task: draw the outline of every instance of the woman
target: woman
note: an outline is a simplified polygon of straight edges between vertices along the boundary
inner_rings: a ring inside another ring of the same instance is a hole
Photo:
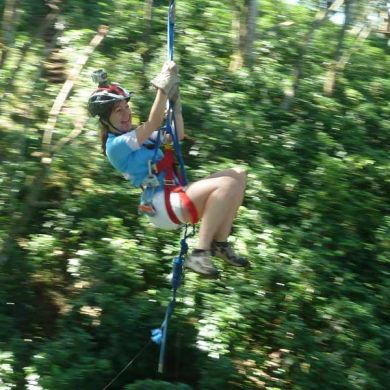
[[[193,223],[201,219],[198,244],[186,261],[185,266],[205,277],[218,278],[219,273],[212,261],[212,255],[223,259],[233,265],[244,267],[248,265],[248,261],[235,253],[233,248],[227,240],[237,211],[243,200],[246,182],[246,172],[240,168],[227,169],[190,184],[183,189],[180,187],[169,190],[167,178],[171,172],[164,167],[166,159],[161,150],[155,148],[156,129],[160,128],[164,118],[168,98],[174,105],[176,124],[176,133],[180,141],[184,136],[184,129],[178,85],[179,79],[176,64],[172,61],[165,63],[159,75],[152,80],[152,84],[158,90],[147,121],[136,128],[132,127],[132,113],[128,103],[132,94],[117,84],[108,84],[106,73],[101,70],[94,73],[93,80],[99,83],[99,88],[89,97],[88,110],[92,116],[99,116],[102,132],[102,144],[103,152],[114,167],[136,186],[141,186],[144,190],[140,207],[156,226],[168,229],[177,228],[179,223]],[[154,155],[158,162],[156,171],[150,165]],[[169,142],[169,136],[165,136],[164,142]]]

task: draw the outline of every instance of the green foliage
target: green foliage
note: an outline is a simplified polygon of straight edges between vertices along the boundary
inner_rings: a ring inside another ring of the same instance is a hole
[[[333,97],[322,94],[327,65],[332,62],[341,26],[328,22],[316,33],[304,58],[300,88],[290,111],[280,109],[286,87],[290,85],[302,44],[313,18],[315,2],[293,7],[282,1],[259,1],[258,35],[253,49],[257,57],[252,69],[229,70],[235,45],[233,29],[236,15],[233,3],[210,0],[178,1],[175,55],[181,74],[181,91],[187,131],[194,140],[183,143],[190,179],[196,180],[219,169],[239,165],[248,169],[246,198],[234,225],[234,245],[251,260],[252,268],[243,272],[218,262],[224,278],[212,283],[188,272],[169,327],[165,376],[157,376],[158,348],[154,344],[143,350],[153,328],[159,327],[171,295],[169,277],[172,258],[178,253],[179,233],[156,230],[136,214],[140,191],[129,186],[101,155],[96,120],[88,120],[81,134],[55,151],[50,164],[42,164],[42,137],[51,107],[62,85],[52,82],[44,70],[52,44],[60,50],[68,74],[101,23],[109,25],[109,33],[88,61],[58,117],[52,143],[56,145],[74,129],[76,119],[85,114],[85,102],[94,86],[88,77],[93,69],[105,67],[112,78],[136,93],[132,102],[137,121],[146,120],[154,92],[148,82],[159,69],[165,57],[167,2],[154,1],[151,27],[144,16],[145,2],[126,0],[87,2],[74,0],[62,2],[59,22],[66,27],[62,33],[52,27],[42,36],[37,32],[49,10],[46,1],[23,0],[14,27],[14,39],[0,73],[0,268],[0,388],[101,389],[142,349],[142,353],[111,388],[140,389],[326,389],[386,390],[389,382],[390,299],[389,256],[390,219],[388,215],[390,63],[385,39],[373,35],[359,46],[337,78]],[[354,38],[348,34],[344,45],[346,51],[354,45]],[[53,30],[62,35],[52,42]]]
[[[1,388],[5,390],[12,389],[15,385],[12,379],[12,375],[13,371],[12,365],[14,364],[14,361],[12,352],[5,352],[1,351],[0,354],[0,382]]]

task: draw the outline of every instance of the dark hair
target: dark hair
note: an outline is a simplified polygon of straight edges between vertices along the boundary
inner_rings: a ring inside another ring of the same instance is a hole
[[[106,156],[106,143],[108,138],[109,128],[107,124],[105,124],[102,120],[102,118],[101,117],[99,121],[100,127],[100,135],[102,151],[103,155]]]

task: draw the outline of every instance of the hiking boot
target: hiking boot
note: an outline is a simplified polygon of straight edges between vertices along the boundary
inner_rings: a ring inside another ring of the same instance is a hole
[[[211,250],[204,250],[194,249],[192,253],[185,262],[185,267],[189,268],[193,271],[205,277],[217,279],[220,274],[214,265],[211,259]]]
[[[248,260],[235,253],[234,249],[231,244],[232,243],[226,242],[221,242],[213,241],[212,246],[212,252],[213,256],[217,257],[226,261],[232,265],[242,267],[246,267],[250,264]]]

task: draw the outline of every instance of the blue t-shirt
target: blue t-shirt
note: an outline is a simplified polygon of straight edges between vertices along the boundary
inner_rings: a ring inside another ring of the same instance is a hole
[[[142,183],[149,173],[149,167],[148,162],[153,159],[156,149],[149,149],[138,143],[135,130],[118,136],[109,133],[106,145],[106,154],[111,164],[129,180],[133,185],[139,187]],[[157,151],[156,162],[160,161],[163,157],[163,153],[159,148]],[[161,184],[162,182],[162,176],[160,173],[159,178]],[[144,145],[153,142],[148,140]]]

